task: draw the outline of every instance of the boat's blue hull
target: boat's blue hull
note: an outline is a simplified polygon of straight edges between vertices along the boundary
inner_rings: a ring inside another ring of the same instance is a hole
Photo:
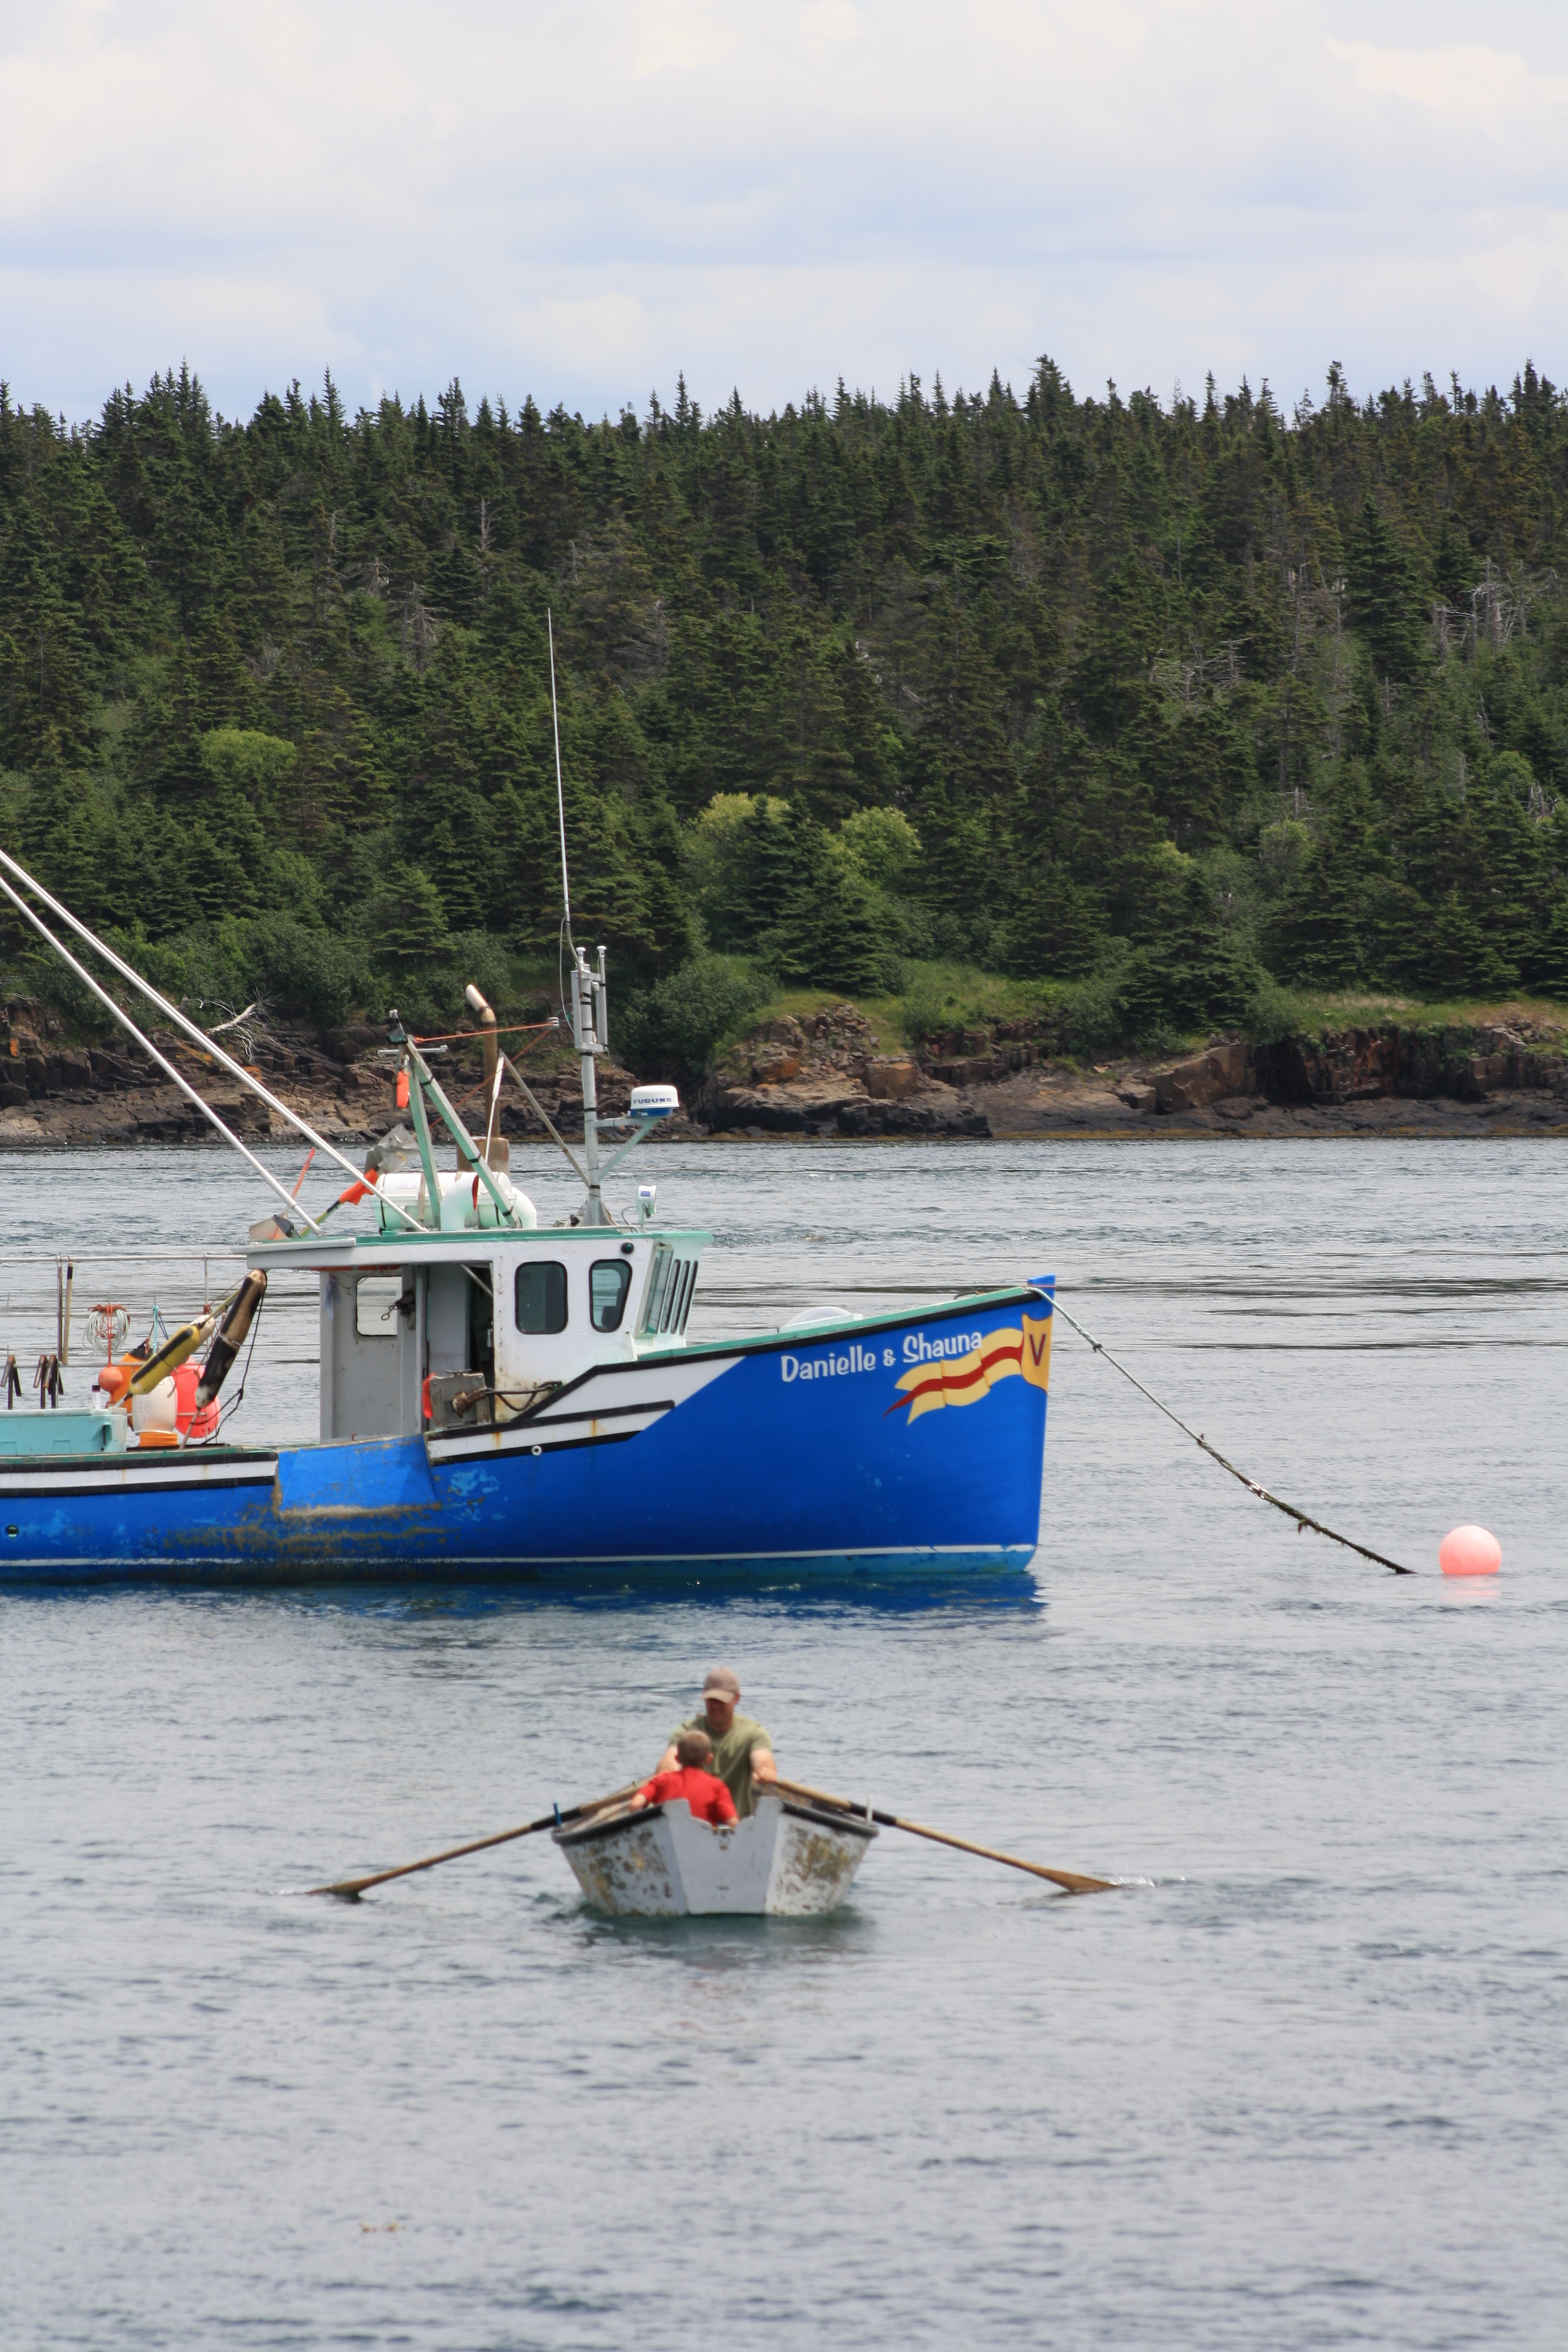
[[[0,1581],[51,1584],[129,1577],[258,1582],[310,1579],[526,1576],[580,1582],[750,1572],[903,1577],[1025,1570],[1038,1542],[1051,1308],[1041,1286],[904,1317],[654,1356],[596,1369],[526,1420],[491,1430],[247,1452],[197,1449],[115,1457],[0,1459]]]

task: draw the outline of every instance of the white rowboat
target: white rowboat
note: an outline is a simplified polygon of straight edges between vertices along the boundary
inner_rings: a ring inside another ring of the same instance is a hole
[[[762,1796],[752,1817],[718,1829],[694,1818],[685,1799],[606,1815],[552,1833],[591,1905],[613,1916],[658,1917],[712,1915],[813,1916],[827,1912],[842,1903],[878,1830],[869,1820],[772,1795]]]

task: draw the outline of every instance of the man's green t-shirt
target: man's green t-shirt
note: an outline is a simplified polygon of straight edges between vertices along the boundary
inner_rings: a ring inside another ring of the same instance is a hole
[[[680,1724],[670,1736],[671,1746],[685,1731],[704,1730],[714,1743],[712,1770],[727,1786],[740,1817],[748,1817],[753,1810],[750,1758],[753,1749],[772,1750],[772,1740],[760,1723],[737,1712],[727,1733],[715,1738],[704,1711]]]

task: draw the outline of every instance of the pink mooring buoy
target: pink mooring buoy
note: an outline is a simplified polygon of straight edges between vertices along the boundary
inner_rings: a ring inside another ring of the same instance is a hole
[[[1443,1575],[1452,1577],[1494,1576],[1500,1570],[1501,1546],[1494,1536],[1479,1526],[1466,1524],[1453,1528],[1440,1542],[1438,1558]]]

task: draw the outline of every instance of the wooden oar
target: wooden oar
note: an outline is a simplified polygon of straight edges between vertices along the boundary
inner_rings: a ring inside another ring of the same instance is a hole
[[[554,1811],[524,1825],[453,1847],[415,1862],[363,1877],[306,1889],[306,1893],[356,1900],[365,1891],[384,1883],[494,1846],[598,1813],[633,1796],[640,1783],[634,1783],[601,1800],[590,1801],[558,1812]]]
[[[867,1808],[780,1778],[772,1784],[786,1793],[830,1808],[871,1820],[883,1826],[890,1827],[1010,1866],[1049,1881],[1072,1895],[1111,1890],[1114,1884],[1097,1877],[1055,1870],[889,1813]]]

